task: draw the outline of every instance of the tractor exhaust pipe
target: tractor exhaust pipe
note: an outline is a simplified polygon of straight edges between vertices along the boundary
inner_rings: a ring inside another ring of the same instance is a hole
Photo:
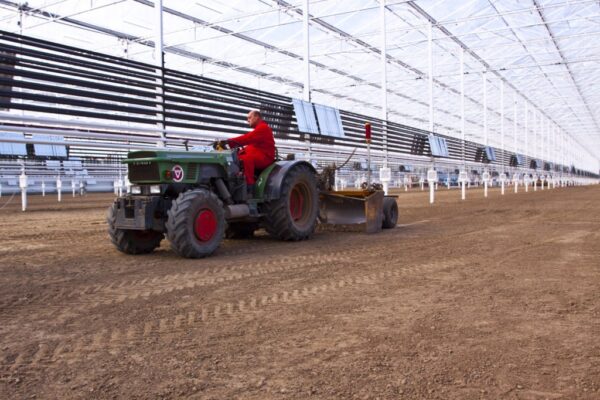
[[[236,204],[234,205],[228,205],[224,207],[225,213],[225,219],[230,220],[228,219],[233,219],[244,218],[250,215],[250,210],[248,204]]]
[[[230,205],[233,204],[232,197],[222,179],[221,180],[220,178],[215,180],[215,184],[218,192],[221,198],[222,198],[226,205]]]

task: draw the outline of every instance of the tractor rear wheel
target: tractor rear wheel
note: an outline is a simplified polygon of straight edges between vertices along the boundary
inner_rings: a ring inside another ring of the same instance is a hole
[[[120,251],[127,254],[144,254],[151,253],[155,248],[159,247],[161,242],[164,237],[163,233],[151,230],[132,230],[120,229],[115,227],[116,223],[117,206],[115,202],[109,209],[107,215],[108,231],[111,241],[116,248]]]
[[[396,227],[398,218],[398,206],[395,198],[391,197],[384,197],[383,204],[383,208],[382,229],[390,229]]]
[[[290,240],[294,241],[307,239],[314,233],[319,209],[318,204],[318,192],[315,174],[308,166],[298,165],[288,172],[283,181],[278,199],[265,203],[265,227],[268,233],[283,240]]]
[[[224,235],[225,225],[224,210],[221,202],[215,194],[205,189],[197,189],[182,193],[173,202],[169,210],[166,224],[167,236],[174,251],[181,256],[188,258],[201,258],[212,254],[219,246]]]

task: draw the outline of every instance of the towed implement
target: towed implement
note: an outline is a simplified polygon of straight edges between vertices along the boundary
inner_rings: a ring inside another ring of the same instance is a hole
[[[115,199],[107,214],[108,230],[112,242],[118,250],[130,254],[140,254],[152,252],[166,236],[176,254],[188,258],[200,258],[210,255],[217,249],[223,238],[240,238],[252,236],[257,229],[264,228],[271,235],[282,240],[297,241],[312,237],[319,219],[328,223],[364,223],[369,232],[396,225],[397,209],[396,201],[384,196],[382,191],[370,191],[358,193],[337,193],[319,186],[318,173],[309,162],[298,160],[279,160],[259,172],[253,193],[249,194],[236,148],[216,151],[180,151],[159,149],[151,151],[132,151],[124,161],[128,166],[128,177],[131,183],[130,193]],[[346,205],[340,206],[328,197],[345,200]],[[358,203],[349,208],[343,218],[339,214],[351,203]],[[384,199],[393,210],[384,214]]]

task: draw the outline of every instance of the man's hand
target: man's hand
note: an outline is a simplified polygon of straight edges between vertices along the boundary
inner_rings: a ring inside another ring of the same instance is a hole
[[[227,141],[219,140],[215,141],[210,145],[216,150],[222,150],[226,149],[227,143]]]

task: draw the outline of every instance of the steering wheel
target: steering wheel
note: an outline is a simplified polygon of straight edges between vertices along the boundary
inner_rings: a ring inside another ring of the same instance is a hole
[[[213,149],[217,150],[217,151],[238,149],[242,147],[242,145],[237,142],[233,140],[229,139],[230,140],[219,140],[214,142],[213,145]]]

